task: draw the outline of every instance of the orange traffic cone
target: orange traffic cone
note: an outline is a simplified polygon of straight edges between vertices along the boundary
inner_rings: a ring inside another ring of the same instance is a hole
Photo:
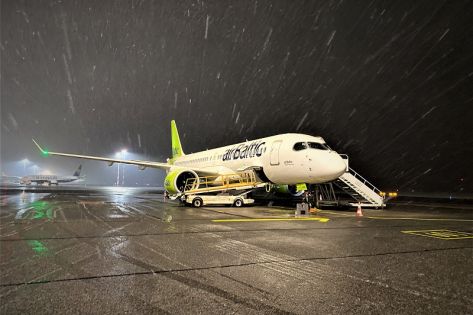
[[[363,215],[361,207],[361,203],[359,203],[357,208],[356,217],[363,217]]]

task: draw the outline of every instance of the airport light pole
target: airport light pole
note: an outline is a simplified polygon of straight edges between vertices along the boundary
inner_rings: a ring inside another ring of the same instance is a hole
[[[121,151],[115,153],[115,156],[119,158],[119,159],[123,159],[124,157],[128,152],[126,149],[122,149]],[[117,163],[117,178],[116,185],[119,186],[120,184],[120,163]],[[124,185],[124,165],[122,168],[122,185]]]
[[[117,163],[117,178],[115,184],[117,187],[119,183],[119,163]],[[118,157],[118,153],[117,154],[116,152],[115,157]]]
[[[124,187],[125,173],[125,165],[123,165],[122,168],[122,184]],[[122,149],[121,151],[121,155],[122,159],[126,157],[126,154],[129,152],[125,149]]]
[[[19,162],[22,162],[23,166],[23,175],[27,175],[26,172],[26,164],[30,162],[29,161],[27,158],[25,158]]]
[[[120,163],[117,163],[117,177],[115,185],[118,186],[119,186],[119,179]],[[120,158],[120,154],[121,153],[117,152],[115,153],[115,157],[116,157]]]

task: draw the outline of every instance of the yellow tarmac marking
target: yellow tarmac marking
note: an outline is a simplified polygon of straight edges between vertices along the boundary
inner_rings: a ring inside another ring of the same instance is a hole
[[[350,212],[350,214],[342,213],[335,212],[323,210],[319,210],[319,212],[320,212],[336,215],[343,216],[352,217],[356,214],[355,213],[351,214]]]
[[[406,231],[401,231],[402,233],[415,235],[428,237],[446,240],[470,239],[473,238],[473,234],[471,233],[448,230],[441,229],[443,230],[428,230]]]
[[[428,221],[443,221],[462,222],[473,222],[473,220],[465,219],[458,219],[438,218],[423,218],[403,217],[378,217],[366,216],[366,218],[374,219],[389,220],[409,220]]]
[[[281,221],[318,221],[324,223],[328,222],[331,219],[325,218],[246,218],[244,219],[216,219],[211,221],[214,222],[218,223],[233,222],[262,222]]]
[[[372,219],[387,220],[405,220],[426,221],[442,221],[463,222],[473,222],[473,220],[469,219],[459,219],[437,218],[427,218],[405,217],[393,217],[373,216],[364,216],[364,218]],[[322,210],[320,212],[336,215],[350,217],[355,217],[355,213],[340,213]]]

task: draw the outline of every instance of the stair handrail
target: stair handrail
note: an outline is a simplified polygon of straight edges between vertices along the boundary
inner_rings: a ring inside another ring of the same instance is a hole
[[[346,171],[352,173],[353,176],[363,182],[363,184],[367,185],[368,187],[379,195],[381,195],[381,190],[379,189],[363,177],[355,171],[349,166],[349,156],[346,154],[339,154],[342,159],[346,161]]]
[[[233,184],[248,185],[257,186],[256,177],[255,172],[245,171],[236,173],[220,175],[203,176],[199,176],[196,178],[187,178],[185,184],[184,188],[184,192],[201,189],[209,188],[216,183],[222,183],[219,185],[214,186],[219,187],[227,188]],[[217,181],[218,177],[222,180]],[[195,187],[196,181],[197,183],[197,187]]]
[[[381,192],[381,190],[379,189],[371,183],[366,179],[359,174],[351,168],[349,168],[349,172],[352,173],[353,176],[361,181],[372,190],[378,194],[379,196]]]

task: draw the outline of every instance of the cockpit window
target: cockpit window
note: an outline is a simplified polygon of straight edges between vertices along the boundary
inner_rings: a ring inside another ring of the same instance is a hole
[[[302,150],[307,149],[307,143],[305,142],[297,142],[299,143],[295,143],[294,147],[293,145],[293,150],[297,151],[301,151]]]
[[[329,147],[326,145],[322,143],[310,142],[308,142],[309,147],[313,149],[325,150],[329,150]]]

